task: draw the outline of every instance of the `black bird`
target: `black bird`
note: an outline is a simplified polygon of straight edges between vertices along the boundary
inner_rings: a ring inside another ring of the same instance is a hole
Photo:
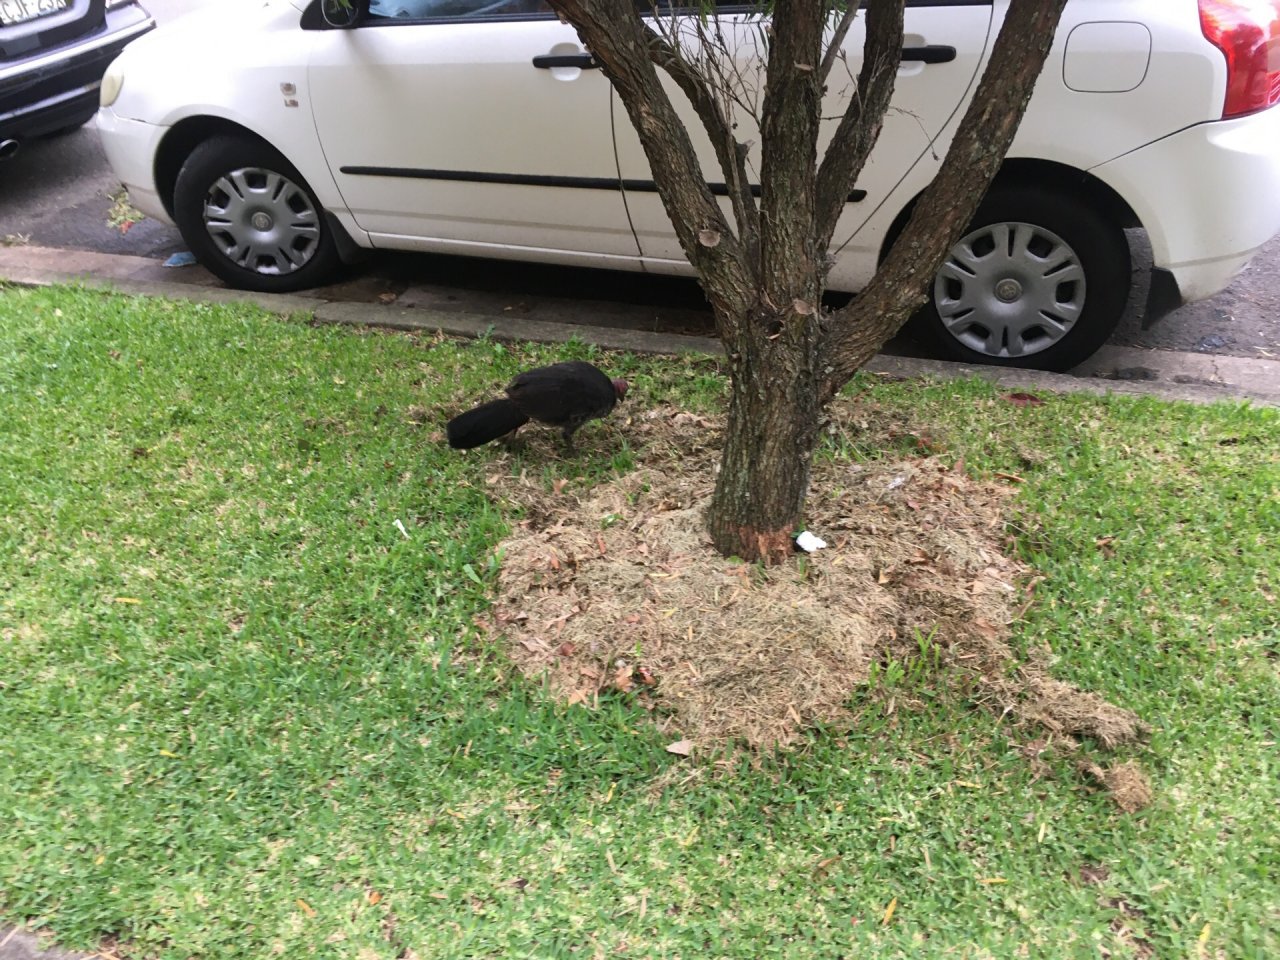
[[[573,433],[585,422],[606,416],[626,394],[628,383],[623,379],[612,379],[592,364],[582,361],[568,361],[526,371],[517,375],[506,388],[506,397],[487,402],[451,419],[445,426],[449,445],[456,449],[470,449],[511,433],[530,420],[561,428],[567,445],[573,449]]]

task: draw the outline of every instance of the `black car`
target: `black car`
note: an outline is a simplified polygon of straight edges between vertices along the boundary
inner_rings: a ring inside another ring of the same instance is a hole
[[[155,27],[154,19],[134,0],[0,0],[0,160],[13,155],[23,140],[73,129],[85,123],[97,110],[99,86],[106,69],[127,43]]]

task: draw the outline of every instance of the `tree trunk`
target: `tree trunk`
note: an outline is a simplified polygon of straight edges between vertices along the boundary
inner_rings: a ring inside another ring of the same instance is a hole
[[[818,396],[817,349],[821,334],[817,311],[810,312],[800,296],[787,311],[758,311],[736,325],[745,332],[736,349],[729,352],[731,394],[721,464],[706,521],[714,545],[721,554],[777,564],[792,555],[794,534],[799,531],[810,478],[811,462],[823,416]]]

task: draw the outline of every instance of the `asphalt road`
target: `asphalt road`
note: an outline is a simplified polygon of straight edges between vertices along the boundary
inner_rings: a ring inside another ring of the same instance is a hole
[[[144,219],[125,230],[113,225],[119,188],[107,165],[93,124],[58,138],[26,144],[16,157],[0,164],[0,241],[164,258],[185,248],[175,228]],[[365,283],[355,289],[437,291],[440,299],[520,304],[556,297],[561,311],[577,296],[586,310],[638,311],[664,323],[669,315],[684,326],[703,309],[701,294],[691,281],[422,255],[377,256],[363,269]],[[1150,263],[1141,233],[1132,233],[1137,281],[1129,309],[1111,344],[1264,359],[1280,359],[1280,239],[1271,242],[1227,290],[1207,301],[1184,307],[1146,331],[1141,330],[1141,310],[1147,287],[1145,268]],[[147,7],[161,24],[203,5],[209,0],[148,0]]]

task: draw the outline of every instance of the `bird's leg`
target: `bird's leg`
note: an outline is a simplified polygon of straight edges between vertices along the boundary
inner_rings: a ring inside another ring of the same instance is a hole
[[[577,455],[577,449],[575,445],[573,435],[576,428],[572,426],[567,426],[563,428],[563,437],[565,442],[566,450],[570,455]]]

